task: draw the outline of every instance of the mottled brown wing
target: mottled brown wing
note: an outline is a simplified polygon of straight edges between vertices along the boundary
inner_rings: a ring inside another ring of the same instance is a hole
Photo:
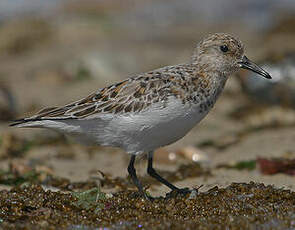
[[[166,100],[167,102],[168,97],[172,95],[182,100],[185,100],[185,91],[189,91],[189,86],[193,85],[184,78],[188,73],[183,68],[167,67],[166,68],[139,75],[136,77],[128,79],[101,89],[85,98],[76,102],[67,105],[62,107],[45,108],[35,115],[24,119],[25,121],[40,120],[44,120],[48,119],[52,120],[63,119],[75,119],[84,118],[94,114],[105,113],[111,113],[116,114],[133,112],[136,113],[145,109],[153,103],[157,103],[161,102],[164,106]]]

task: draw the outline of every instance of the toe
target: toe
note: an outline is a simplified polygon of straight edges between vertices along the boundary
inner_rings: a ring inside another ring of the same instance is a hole
[[[183,194],[184,195],[191,193],[192,190],[186,187],[187,188],[182,188],[175,191],[179,194]]]
[[[191,193],[192,191],[191,189],[187,188],[181,188],[173,190],[172,191],[166,194],[166,198],[171,198],[175,197],[174,198],[178,196],[178,195],[182,195],[184,196]]]

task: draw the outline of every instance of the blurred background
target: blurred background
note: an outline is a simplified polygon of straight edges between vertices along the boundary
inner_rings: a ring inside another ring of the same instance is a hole
[[[268,81],[246,71],[242,71],[230,79],[222,96],[204,121],[190,132],[185,138],[174,144],[159,150],[156,157],[156,164],[163,170],[174,171],[183,164],[198,164],[210,171],[211,177],[194,174],[177,183],[181,185],[193,185],[205,183],[204,189],[217,185],[226,185],[234,181],[246,182],[251,180],[294,188],[293,182],[295,149],[295,111],[295,0],[246,0],[242,1],[228,0],[123,0],[53,0],[49,1],[37,0],[0,0],[0,167],[3,172],[11,171],[20,175],[39,166],[49,173],[75,181],[88,180],[99,170],[113,177],[127,175],[128,156],[121,150],[101,147],[91,148],[80,146],[64,138],[59,134],[47,130],[17,129],[7,127],[10,120],[30,115],[44,107],[60,105],[77,100],[100,88],[134,74],[151,70],[159,67],[186,62],[200,38],[216,32],[225,32],[238,36],[245,44],[247,56],[252,60],[261,64],[273,76],[273,80]],[[137,166],[141,175],[145,173],[145,161]],[[162,191],[167,189],[159,186],[154,191]]]

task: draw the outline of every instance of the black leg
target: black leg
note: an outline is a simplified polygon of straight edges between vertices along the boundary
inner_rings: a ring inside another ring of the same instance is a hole
[[[191,191],[187,188],[178,188],[166,180],[157,173],[153,167],[153,152],[149,152],[148,155],[148,164],[147,173],[154,178],[168,187],[174,191],[177,191],[179,193],[185,193],[185,194],[190,192]]]
[[[136,171],[134,167],[134,163],[135,161],[136,155],[132,155],[128,166],[128,172],[131,177],[132,180],[134,184],[135,184],[139,191],[145,198],[150,199],[144,191],[142,185],[138,179],[136,173]]]

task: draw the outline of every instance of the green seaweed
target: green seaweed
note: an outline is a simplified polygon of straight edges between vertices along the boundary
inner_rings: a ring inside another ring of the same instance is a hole
[[[17,186],[27,182],[33,183],[38,181],[38,178],[40,174],[34,170],[29,171],[24,173],[21,175],[16,174],[10,171],[0,170],[0,184],[15,186]]]
[[[256,160],[250,160],[246,161],[243,161],[237,162],[233,164],[221,164],[216,167],[218,168],[235,169],[240,170],[248,170],[250,171],[255,169],[256,167]]]
[[[105,193],[101,192],[99,188],[96,187],[82,192],[72,192],[72,196],[77,199],[75,200],[77,201],[72,202],[73,205],[79,208],[87,210],[91,210],[94,209],[94,212],[97,213],[103,208],[104,208],[104,201],[107,200],[107,197]]]

